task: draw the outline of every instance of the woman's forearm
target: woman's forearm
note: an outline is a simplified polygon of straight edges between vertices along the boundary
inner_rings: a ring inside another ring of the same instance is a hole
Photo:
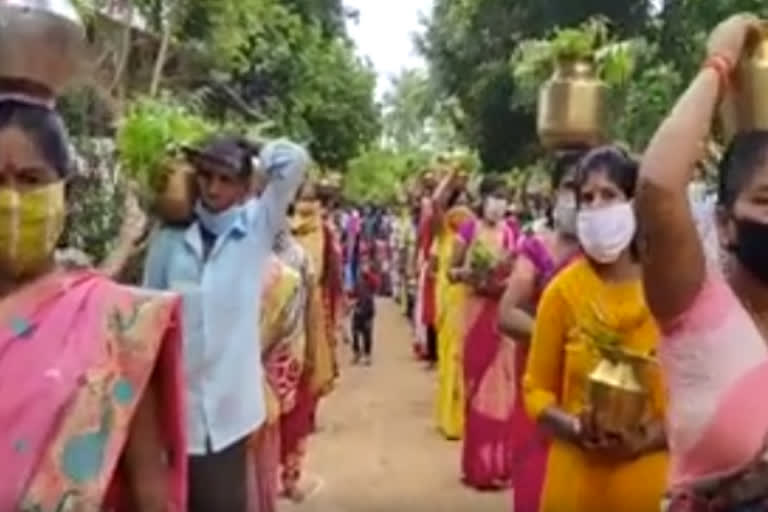
[[[577,417],[567,412],[556,406],[550,406],[542,412],[538,419],[539,424],[553,435],[558,438],[571,443],[578,444],[581,437],[581,422]]]
[[[503,334],[518,343],[528,344],[533,333],[533,328],[535,324],[534,318],[526,312],[518,308],[507,308],[499,315],[499,329]]]

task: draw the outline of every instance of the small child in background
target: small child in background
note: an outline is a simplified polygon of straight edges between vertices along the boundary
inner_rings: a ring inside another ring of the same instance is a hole
[[[361,264],[355,290],[355,300],[352,318],[352,343],[354,355],[353,364],[362,363],[369,366],[372,364],[373,327],[375,315],[375,295],[380,284],[376,275],[367,260]]]

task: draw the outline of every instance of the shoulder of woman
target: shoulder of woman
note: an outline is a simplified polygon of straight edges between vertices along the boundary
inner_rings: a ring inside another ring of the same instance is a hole
[[[544,291],[542,298],[549,293],[557,293],[570,301],[582,298],[589,294],[593,272],[586,259],[580,259],[575,261],[558,272],[549,282]]]
[[[122,330],[135,329],[157,323],[171,323],[174,315],[180,312],[181,300],[179,294],[171,291],[161,291],[120,284],[103,275],[99,275],[96,279],[100,279],[98,295],[94,301],[103,307],[103,313],[111,318],[117,318]],[[163,332],[162,328],[157,332]]]

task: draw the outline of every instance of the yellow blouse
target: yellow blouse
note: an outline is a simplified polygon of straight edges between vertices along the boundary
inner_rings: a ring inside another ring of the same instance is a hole
[[[659,338],[658,330],[645,302],[640,279],[621,283],[608,283],[601,280],[586,259],[575,263],[560,273],[546,290],[540,302],[524,379],[524,397],[527,409],[533,417],[538,417],[549,407],[555,405],[574,415],[581,413],[585,407],[588,375],[595,368],[600,356],[593,346],[594,333],[602,329],[619,334],[623,348],[646,355],[653,355]],[[550,452],[540,512],[594,512],[600,510],[630,512],[657,512],[664,491],[667,459],[665,451],[647,455],[632,461],[606,460],[586,452],[577,446],[554,439]],[[663,418],[664,403],[662,380],[657,366],[652,366],[645,378],[649,385],[651,412],[659,419]]]

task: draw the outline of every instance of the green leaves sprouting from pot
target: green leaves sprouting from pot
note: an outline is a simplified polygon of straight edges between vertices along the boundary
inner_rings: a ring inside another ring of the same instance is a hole
[[[163,161],[177,154],[182,146],[194,144],[212,133],[215,128],[212,123],[172,98],[162,95],[156,98],[142,97],[135,101],[118,125],[117,148],[123,172],[138,185],[143,194],[152,195],[163,181],[164,166]]]
[[[515,102],[520,105],[535,105],[540,87],[550,76],[559,62],[577,60],[589,61],[595,64],[599,78],[612,88],[622,87],[633,73],[639,55],[647,45],[640,39],[617,41],[611,36],[608,21],[601,17],[594,17],[577,27],[563,28],[556,28],[549,38],[522,40],[509,61],[517,89]]]

